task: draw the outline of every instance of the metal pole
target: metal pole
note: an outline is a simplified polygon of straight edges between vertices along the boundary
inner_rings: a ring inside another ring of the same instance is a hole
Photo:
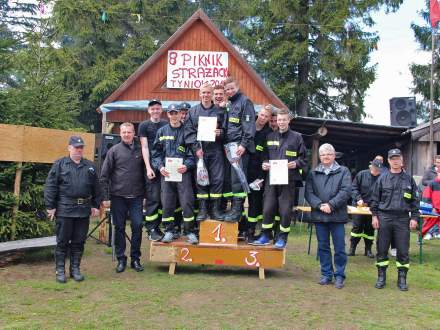
[[[430,112],[429,119],[429,141],[428,160],[427,164],[432,164],[433,162],[433,122],[434,112],[433,108],[434,98],[434,83],[435,73],[434,69],[435,65],[435,55],[436,35],[433,28],[432,31],[432,37],[431,35],[432,43],[432,59],[431,64],[430,95],[430,99],[429,108]]]

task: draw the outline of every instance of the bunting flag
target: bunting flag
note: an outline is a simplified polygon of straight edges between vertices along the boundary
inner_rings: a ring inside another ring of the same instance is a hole
[[[438,0],[430,0],[430,19],[432,27],[435,28],[440,20],[440,6]]]

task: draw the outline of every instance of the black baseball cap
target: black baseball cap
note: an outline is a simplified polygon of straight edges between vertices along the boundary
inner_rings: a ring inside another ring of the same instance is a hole
[[[380,163],[380,161],[376,159],[372,161],[371,164],[373,166],[379,169],[383,168],[383,165],[381,161]]]
[[[71,136],[69,139],[69,145],[74,146],[72,147],[77,147],[84,146],[85,144],[83,140],[80,136]]]
[[[191,106],[189,103],[185,102],[184,102],[180,104],[179,105],[180,110],[188,110],[192,107]]]
[[[162,106],[162,104],[160,100],[156,99],[153,99],[149,101],[148,106],[149,107],[157,104]]]
[[[388,158],[390,158],[394,156],[401,156],[402,154],[400,149],[394,148],[396,149],[392,149],[388,151]]]
[[[167,112],[173,112],[171,111],[180,112],[181,109],[180,108],[177,104],[171,103],[173,104],[170,104],[167,108]]]

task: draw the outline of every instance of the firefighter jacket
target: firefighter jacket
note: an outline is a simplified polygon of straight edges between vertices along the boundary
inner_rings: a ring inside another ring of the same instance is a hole
[[[256,179],[261,179],[265,177],[265,172],[263,171],[261,166],[266,155],[265,151],[267,150],[266,142],[268,134],[272,132],[272,130],[267,123],[260,131],[256,130],[254,141],[255,147],[255,153],[250,154],[250,158],[248,166],[248,178],[250,182]]]
[[[54,162],[46,180],[44,191],[44,200],[47,209],[57,209],[56,215],[66,217],[86,217],[90,215],[91,207],[98,208],[101,201],[101,197],[99,182],[97,172],[93,163],[85,159],[81,159],[80,163],[76,164],[70,157],[64,157]]]
[[[255,137],[255,112],[253,104],[248,98],[239,91],[235,95],[230,98],[230,103],[227,108],[225,123],[225,143],[236,142],[247,149],[251,153],[255,152],[254,135]]]
[[[195,168],[195,159],[189,147],[185,145],[184,134],[184,129],[183,125],[175,128],[168,124],[158,130],[153,146],[152,155],[152,164],[155,169],[158,170],[165,166],[165,157],[176,158],[183,158],[183,163],[187,168],[189,170]]]
[[[353,181],[352,190],[352,194],[353,204],[355,205],[359,200],[363,200],[368,206],[370,205],[371,197],[373,190],[375,184],[380,175],[376,176],[372,175],[369,169],[367,169],[359,172],[355,177]]]
[[[375,184],[372,195],[370,209],[373,215],[377,216],[379,212],[382,212],[399,214],[411,212],[411,217],[414,218],[419,215],[419,196],[416,184],[413,178],[402,170],[400,173],[394,173],[388,172],[381,175]]]
[[[134,139],[132,144],[128,145],[122,141],[114,146],[108,151],[101,170],[101,182],[104,192],[105,200],[109,200],[110,195],[129,198],[144,196],[144,169],[145,167],[142,155],[140,142],[136,139]]]
[[[184,137],[186,145],[190,147],[195,155],[196,151],[202,148],[204,152],[209,153],[218,151],[222,152],[223,127],[224,119],[224,111],[216,105],[212,104],[210,108],[204,108],[201,103],[190,109],[186,120],[184,126]],[[197,141],[197,135],[199,119],[200,116],[211,117],[217,117],[217,128],[222,129],[222,133],[216,137],[216,142]]]
[[[304,171],[307,165],[306,156],[306,148],[302,137],[300,133],[288,129],[286,132],[281,133],[277,131],[267,134],[266,149],[264,157],[264,161],[282,159],[287,159],[288,162],[295,161],[297,165],[295,169],[289,169],[289,182],[298,181],[302,181],[301,173]]]

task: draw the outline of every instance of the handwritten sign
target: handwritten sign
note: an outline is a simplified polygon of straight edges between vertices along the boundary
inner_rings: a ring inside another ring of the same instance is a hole
[[[228,52],[197,51],[168,50],[167,73],[167,88],[188,89],[198,89],[205,83],[209,83],[214,86],[223,82],[228,76]]]

